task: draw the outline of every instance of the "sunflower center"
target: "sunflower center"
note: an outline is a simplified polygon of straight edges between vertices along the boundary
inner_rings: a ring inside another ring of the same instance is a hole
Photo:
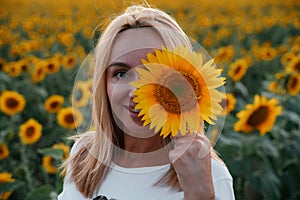
[[[51,103],[50,106],[52,109],[56,109],[59,105],[59,102],[55,101]]]
[[[64,119],[65,122],[69,124],[73,124],[75,120],[73,114],[67,114]]]
[[[295,65],[294,69],[299,73],[300,73],[300,62],[297,62]]]
[[[163,80],[161,85],[157,85],[155,93],[157,101],[163,106],[165,110],[171,113],[178,114],[193,109],[197,104],[197,100],[194,98],[196,94],[197,99],[201,99],[200,87],[195,79],[192,75],[183,73],[181,74],[174,72],[169,73]]]
[[[291,88],[295,88],[299,85],[298,80],[297,78],[293,77],[292,76],[291,84]]]
[[[69,58],[67,62],[69,65],[73,64],[74,60],[73,58]]]
[[[31,126],[27,128],[26,131],[26,136],[28,137],[32,137],[34,135],[35,129],[33,126]]]
[[[14,98],[7,98],[6,102],[6,106],[11,109],[12,109],[16,108],[19,104],[19,102]]]
[[[54,68],[54,64],[51,63],[47,66],[48,70],[52,71]]]
[[[267,106],[262,106],[260,107],[252,113],[247,122],[247,123],[249,126],[256,127],[263,123],[267,118],[269,114],[269,110]]]
[[[43,69],[41,67],[40,69],[38,69],[37,74],[38,78],[40,75],[41,77],[43,73]]]
[[[21,69],[26,72],[28,71],[28,66],[24,64],[21,66]]]
[[[235,74],[239,74],[240,70],[241,72],[242,67],[239,65],[238,65],[235,70]]]

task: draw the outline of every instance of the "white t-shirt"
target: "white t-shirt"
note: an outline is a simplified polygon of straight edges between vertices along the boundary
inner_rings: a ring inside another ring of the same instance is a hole
[[[160,166],[133,168],[125,168],[114,164],[102,184],[99,190],[94,197],[90,199],[86,198],[77,190],[74,182],[70,182],[68,172],[65,179],[62,193],[58,196],[58,200],[91,200],[96,197],[101,195],[106,197],[108,200],[112,199],[121,200],[180,200],[185,198],[183,192],[179,192],[169,187],[155,186],[154,185],[168,170],[170,168],[170,164]],[[212,170],[212,175],[216,200],[230,200],[234,199],[234,194],[233,189],[232,178],[226,166],[223,165],[218,161],[212,158],[211,162]]]

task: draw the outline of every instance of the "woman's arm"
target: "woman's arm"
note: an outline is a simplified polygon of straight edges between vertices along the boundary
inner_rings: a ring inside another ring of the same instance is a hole
[[[233,188],[233,180],[227,168],[223,162],[215,158],[213,155],[215,155],[209,141],[204,134],[198,134],[194,133],[183,136],[177,136],[174,138],[175,144],[174,149],[169,153],[169,157],[177,174],[178,180],[182,190],[183,190],[185,200],[205,200],[209,199],[224,200],[234,200],[235,198]]]

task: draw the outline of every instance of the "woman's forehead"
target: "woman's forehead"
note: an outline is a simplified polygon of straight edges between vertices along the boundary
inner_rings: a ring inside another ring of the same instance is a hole
[[[129,29],[118,34],[115,41],[114,41],[110,57],[109,62],[110,63],[116,62],[116,60],[123,56],[127,55],[132,55],[136,52],[153,52],[153,49],[161,49],[163,44],[163,41],[159,34],[152,28],[146,27],[141,28]]]

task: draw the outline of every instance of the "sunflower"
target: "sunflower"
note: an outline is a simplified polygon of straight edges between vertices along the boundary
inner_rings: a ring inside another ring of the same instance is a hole
[[[0,160],[1,160],[9,156],[9,151],[7,145],[3,144],[0,144]]]
[[[12,174],[10,173],[5,172],[1,172],[0,175],[0,184],[5,183],[11,183],[15,182],[15,179],[12,178]],[[5,200],[9,198],[9,197],[12,193],[12,191],[7,191],[9,192],[0,193],[0,198],[1,200]]]
[[[287,86],[287,91],[288,91],[290,95],[294,96],[298,95],[298,94],[300,90],[300,73],[294,73],[290,75],[288,79],[287,85],[286,88]]]
[[[289,72],[293,72],[300,73],[300,56],[295,56],[289,63],[287,66],[287,71]]]
[[[30,70],[30,64],[28,59],[23,59],[19,61],[20,67],[23,72],[29,72]]]
[[[0,144],[0,160],[1,160],[8,157],[9,155],[9,151],[6,144]]]
[[[32,78],[33,82],[39,82],[43,80],[44,80],[45,77],[47,72],[47,62],[45,60],[41,60],[37,59],[39,60],[35,60],[34,64],[34,68],[32,72]]]
[[[259,57],[261,60],[268,61],[273,60],[277,55],[277,50],[274,48],[270,46],[264,46],[260,48],[259,53]]]
[[[37,142],[40,138],[42,134],[42,125],[37,122],[36,120],[31,118],[20,126],[19,135],[23,144],[32,144]]]
[[[10,75],[8,76],[15,77],[16,77],[20,75],[22,71],[22,70],[21,66],[19,62],[10,62],[6,67],[5,71]]]
[[[283,54],[280,60],[282,65],[287,66],[292,60],[295,56],[295,53],[291,52],[286,52],[288,53]]]
[[[285,93],[280,84],[279,81],[271,81],[268,86],[268,90],[271,92],[278,94],[283,94]]]
[[[265,135],[266,133],[267,132],[271,130],[273,126],[277,116],[281,114],[282,112],[282,107],[277,105],[278,104],[278,100],[274,98],[268,100],[263,96],[255,95],[253,104],[247,104],[246,106],[246,110],[243,110],[236,114],[239,119],[239,121],[234,124],[234,130],[236,131],[240,131],[248,133],[254,130],[259,130],[261,136]]]
[[[44,104],[44,106],[45,110],[51,113],[55,113],[59,111],[60,110],[62,105],[64,101],[64,97],[60,95],[53,95],[51,96],[47,99],[46,100]]]
[[[46,172],[50,174],[54,174],[56,173],[58,169],[57,166],[56,167],[53,163],[54,161],[53,157],[49,156],[44,156],[42,159],[42,163],[43,167],[46,171]]]
[[[55,149],[59,149],[63,150],[64,153],[63,158],[64,159],[68,158],[69,156],[70,147],[67,145],[63,143],[59,143],[55,144],[51,147]]]
[[[81,112],[78,110],[71,107],[66,107],[68,108],[64,108],[59,111],[57,117],[58,124],[65,128],[73,129],[77,126],[78,127],[82,124],[83,120],[83,116]]]
[[[226,47],[222,47],[218,49],[218,52],[215,58],[215,63],[218,64],[222,63],[223,62],[227,62],[231,61],[232,58],[235,52],[233,46],[224,46]]]
[[[90,90],[90,86],[89,82],[79,81],[77,81],[74,87],[72,97],[72,102],[74,106],[78,108],[78,107],[82,107],[86,105],[87,105],[88,102],[91,96]]]
[[[67,46],[72,46],[74,42],[74,37],[72,33],[64,32],[63,33],[59,33],[58,35],[58,39],[63,45],[69,47]]]
[[[0,110],[4,113],[11,116],[17,113],[22,112],[25,106],[26,102],[25,98],[20,94],[19,93],[14,91],[10,91],[6,90],[7,91],[3,91],[0,97]]]
[[[142,116],[143,124],[145,126],[149,124],[151,129],[155,127],[155,133],[161,129],[160,136],[166,137],[171,133],[174,137],[179,130],[183,136],[187,131],[187,129],[199,131],[200,125],[200,121],[204,120],[212,125],[216,118],[215,114],[221,113],[222,109],[219,103],[225,95],[215,89],[224,84],[225,78],[219,77],[222,70],[216,69],[212,59],[203,65],[201,55],[190,51],[189,47],[175,47],[173,52],[170,48],[163,47],[162,50],[154,49],[155,55],[149,52],[146,60],[141,60],[146,69],[137,68],[140,78],[140,80],[130,83],[137,88],[134,93],[135,97],[134,100],[137,104],[134,109],[140,109],[139,116]]]
[[[12,174],[7,172],[1,172],[0,175],[0,183],[10,183],[15,182],[15,179],[12,178]]]
[[[71,69],[75,66],[76,62],[76,58],[75,54],[71,53],[67,54],[66,56],[64,56],[62,61],[63,63],[64,68],[69,69]]]
[[[47,70],[47,74],[52,74],[57,73],[60,69],[60,64],[58,60],[54,58],[51,58],[46,61],[47,62],[46,66]]]
[[[228,72],[228,76],[234,81],[235,81],[235,82],[240,80],[246,73],[248,68],[248,63],[246,59],[239,59],[237,60],[233,63],[232,63]]]
[[[236,102],[236,99],[234,95],[230,93],[227,93],[225,98],[222,99],[221,103],[220,103],[223,109],[223,111],[222,115],[225,115],[223,114],[227,115],[232,111],[234,110]]]

